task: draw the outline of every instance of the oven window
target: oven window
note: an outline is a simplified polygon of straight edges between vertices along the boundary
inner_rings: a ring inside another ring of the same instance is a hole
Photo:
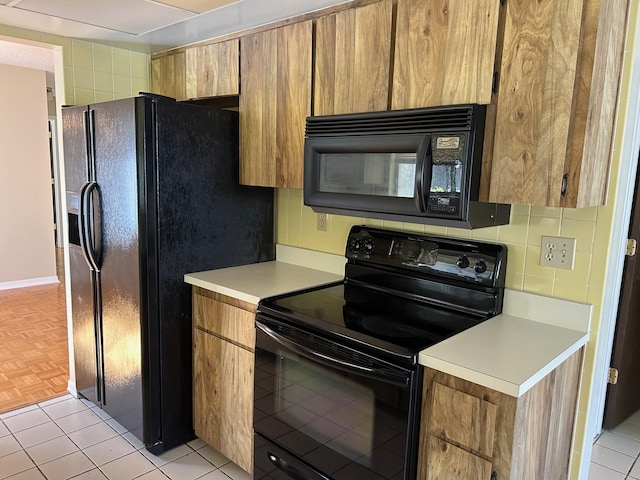
[[[256,351],[254,424],[256,431],[336,480],[374,480],[404,478],[410,398],[408,389],[351,373],[316,362],[283,347],[258,330]]]
[[[411,153],[320,153],[319,158],[320,177],[319,191],[327,193],[341,193],[393,197],[413,198],[416,172],[416,152]]]

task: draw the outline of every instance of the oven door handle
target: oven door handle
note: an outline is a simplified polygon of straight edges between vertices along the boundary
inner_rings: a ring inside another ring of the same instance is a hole
[[[267,457],[270,463],[294,480],[313,480],[312,478],[302,473],[302,472],[291,465],[271,452],[267,451]],[[329,480],[327,476],[321,475],[314,477],[317,478],[321,478],[324,480]]]
[[[259,322],[256,322],[256,327],[271,338],[293,352],[328,366],[383,381],[390,384],[404,387],[408,387],[411,380],[409,371],[405,374],[390,368],[382,366],[377,368],[359,364],[336,357],[335,353],[328,355],[317,350],[293,341],[277,333],[267,326]]]

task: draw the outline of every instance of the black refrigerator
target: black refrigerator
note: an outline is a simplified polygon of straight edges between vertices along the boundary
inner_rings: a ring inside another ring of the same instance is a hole
[[[67,206],[75,377],[77,392],[97,405],[144,442],[147,449],[157,454],[193,438],[192,417],[192,372],[191,291],[183,279],[184,273],[272,260],[274,256],[273,189],[239,185],[238,112],[180,103],[166,97],[143,94],[137,97],[63,109],[63,139]]]

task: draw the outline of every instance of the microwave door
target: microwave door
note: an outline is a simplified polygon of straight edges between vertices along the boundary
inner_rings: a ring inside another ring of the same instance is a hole
[[[420,215],[423,211],[419,206],[427,201],[417,197],[424,191],[428,197],[430,178],[430,134],[413,134],[409,135],[351,137],[340,142],[333,137],[310,138],[305,140],[305,169],[304,202],[317,211],[325,211],[330,213],[351,212],[377,212],[408,215]]]
[[[432,175],[432,159],[431,136],[427,135],[419,145],[416,153],[417,157],[415,180],[415,184],[414,201],[417,209],[421,212],[427,212],[427,204],[430,194]]]

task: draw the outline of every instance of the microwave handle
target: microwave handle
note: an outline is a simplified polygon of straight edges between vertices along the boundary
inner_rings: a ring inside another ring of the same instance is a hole
[[[415,182],[414,201],[417,207],[420,212],[426,212],[427,208],[427,204],[430,193],[432,170],[432,158],[431,135],[426,135],[418,147],[416,154],[416,171]]]

